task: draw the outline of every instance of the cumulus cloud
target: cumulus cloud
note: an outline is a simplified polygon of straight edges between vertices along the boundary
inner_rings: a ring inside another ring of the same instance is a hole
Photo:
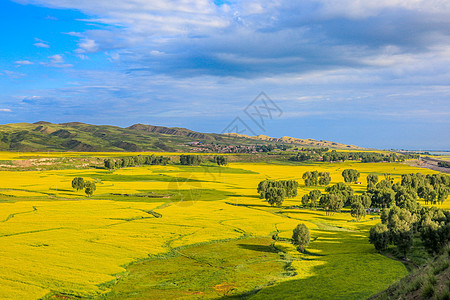
[[[433,46],[450,45],[450,3],[438,0],[392,0],[370,1],[348,0],[308,0],[297,2],[285,0],[231,1],[219,6],[208,0],[180,0],[170,1],[160,0],[149,2],[145,0],[112,1],[106,0],[89,1],[49,0],[21,0],[25,2],[59,8],[77,9],[95,17],[85,21],[107,24],[110,28],[68,33],[79,38],[78,47],[74,52],[84,55],[97,52],[112,53],[122,62],[135,69],[178,76],[199,76],[204,75],[250,77],[271,76],[279,74],[295,74],[346,67],[351,68],[370,68],[374,66],[373,60],[382,65],[395,65],[398,55],[415,55],[433,52]],[[391,55],[385,49],[396,49]]]
[[[262,89],[281,100],[287,117],[310,116],[320,111],[323,118],[352,118],[358,114],[366,118],[373,117],[410,120],[412,116],[433,122],[443,122],[447,116],[438,112],[448,110],[450,71],[450,2],[439,0],[386,0],[372,1],[350,0],[307,0],[299,1],[277,0],[220,1],[198,0],[125,0],[121,1],[101,0],[20,0],[20,2],[60,9],[77,9],[87,16],[82,22],[96,25],[87,30],[67,32],[75,41],[74,55],[82,59],[92,56],[91,64],[101,57],[115,66],[107,71],[91,72],[70,69],[71,79],[80,83],[76,86],[47,91],[45,97],[57,103],[54,109],[61,113],[61,99],[71,98],[84,106],[79,115],[81,119],[86,111],[92,111],[92,116],[108,121],[110,113],[135,120],[150,115],[156,118],[165,112],[157,104],[163,102],[173,119],[155,119],[170,125],[184,125],[177,123],[186,111],[214,119],[221,115],[233,115],[243,107]],[[72,66],[66,63],[71,54],[51,56],[44,65],[54,67]],[[106,111],[98,112],[95,107],[106,107]],[[141,107],[152,107],[147,112]]]
[[[0,108],[0,112],[12,112],[12,110],[10,109]]]

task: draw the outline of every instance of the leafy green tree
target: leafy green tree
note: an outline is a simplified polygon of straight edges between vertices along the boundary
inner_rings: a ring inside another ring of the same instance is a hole
[[[309,196],[310,202],[310,206],[315,208],[317,205],[317,203],[321,195],[321,191],[316,189],[311,191],[310,190]]]
[[[372,192],[372,206],[382,208],[388,208],[392,206],[395,202],[395,193],[392,189],[384,188],[382,189],[377,189]]]
[[[260,195],[261,200],[262,199],[266,198],[265,197],[266,192],[270,186],[270,180],[264,180],[258,183],[257,191]]]
[[[360,174],[357,170],[353,169],[345,169],[342,173],[342,175],[344,179],[345,182],[356,182],[360,176]]]
[[[285,196],[285,190],[282,188],[272,187],[271,186],[265,194],[265,197],[268,202],[271,206],[278,205],[276,206],[281,206],[284,200]]]
[[[330,173],[328,172],[319,172],[319,182],[318,180],[319,185],[324,186],[328,185],[329,184],[331,180]]]
[[[105,168],[110,170],[115,169],[116,165],[114,160],[112,159],[105,159],[104,162]]]
[[[413,244],[413,224],[416,220],[415,221],[415,216],[411,214],[408,210],[400,208],[394,205],[389,211],[387,222],[387,227],[389,228],[393,243],[396,245],[398,250],[406,257],[406,255]]]
[[[214,159],[213,159],[215,163],[219,166],[226,166],[228,163],[228,158],[226,156],[220,155],[221,156],[217,155],[219,156],[214,156]]]
[[[297,196],[298,182],[294,180],[282,180],[278,181],[272,180],[264,180],[259,183],[257,188],[257,192],[259,193],[261,198],[265,198],[265,195],[270,188],[274,187],[283,189],[285,192],[285,197],[289,197],[292,198]]]
[[[351,216],[355,218],[357,222],[366,215],[366,211],[362,203],[360,202],[356,202],[352,204],[351,209]]]
[[[429,201],[432,205],[433,204],[436,198],[437,194],[432,185],[430,184],[425,184],[418,189],[418,196],[423,199],[424,199],[426,205]]]
[[[374,188],[378,181],[378,175],[371,173],[369,175],[368,173],[367,180],[367,189],[369,189]]]
[[[440,185],[437,192],[437,201],[442,205],[447,198],[450,192],[450,189],[447,187],[443,185]]]
[[[72,187],[78,191],[84,189],[85,185],[84,179],[80,177],[77,177],[72,180]]]
[[[86,195],[90,197],[90,195],[91,197],[96,189],[96,186],[94,182],[88,181],[86,181],[85,184],[85,191]]]
[[[328,215],[332,215],[336,212],[341,210],[344,206],[344,202],[341,195],[339,195],[328,193],[330,194],[325,194],[321,196],[319,203],[326,211],[327,216]]]
[[[301,201],[303,206],[305,207],[309,204],[310,200],[309,194],[305,194],[304,196],[303,194]]]
[[[354,193],[353,189],[349,186],[341,182],[338,183],[333,185],[325,188],[325,191],[330,194],[333,194],[337,196],[343,200],[344,204],[345,204],[349,205],[352,197]]]
[[[293,230],[292,243],[298,247],[299,251],[304,252],[305,248],[309,244],[310,240],[310,234],[309,230],[305,224],[301,223],[299,224],[298,224],[296,228]]]
[[[305,186],[317,186],[318,182],[319,173],[316,171],[311,171],[313,172],[308,171],[304,173],[303,172],[302,179],[304,180],[305,184]]]
[[[385,224],[379,223],[378,223],[370,229],[369,236],[369,240],[374,246],[376,250],[381,251],[387,249],[388,246],[390,242],[390,234],[389,230]]]

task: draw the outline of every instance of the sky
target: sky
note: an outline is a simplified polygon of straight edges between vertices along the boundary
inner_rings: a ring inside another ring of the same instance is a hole
[[[43,121],[57,123],[73,121],[126,127],[136,123],[186,128],[203,132],[236,132],[253,135],[261,134],[277,137],[288,136],[332,141],[382,149],[450,150],[450,1],[444,0],[277,0],[243,1],[181,0],[95,0],[1,0],[0,5],[1,40],[0,48],[0,124]]]

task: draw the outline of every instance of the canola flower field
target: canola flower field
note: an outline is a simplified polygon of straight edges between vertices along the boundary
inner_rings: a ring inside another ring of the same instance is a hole
[[[368,230],[380,220],[368,216],[360,222],[354,222],[347,211],[327,217],[323,211],[289,208],[300,203],[300,198],[314,188],[305,188],[301,179],[302,172],[315,170],[330,172],[332,180],[331,184],[343,181],[341,174],[343,169],[354,168],[360,172],[363,185],[351,184],[356,192],[365,190],[365,177],[370,173],[389,174],[398,181],[401,174],[420,172],[427,175],[436,172],[396,163],[345,163],[277,164],[271,163],[231,163],[226,168],[211,165],[195,166],[166,165],[128,168],[111,171],[104,169],[76,169],[44,171],[0,171],[0,295],[0,299],[26,299],[53,298],[57,295],[80,298],[107,297],[117,299],[136,298],[155,299],[215,298],[222,295],[245,295],[255,289],[248,297],[258,299],[286,299],[300,294],[302,298],[339,299],[362,299],[381,291],[408,273],[403,263],[379,255],[368,241]],[[286,199],[281,208],[271,207],[260,199],[255,191],[258,182],[265,179],[295,179],[301,183],[296,199]],[[268,250],[271,235],[278,230],[281,238],[291,238],[293,228],[299,223],[305,223],[311,231],[312,241],[306,253],[300,253],[286,241],[274,243],[278,253]],[[179,278],[182,257],[200,256],[203,263],[192,265],[194,283]],[[91,198],[72,189],[71,182],[75,176],[96,182],[97,190]],[[240,263],[230,270],[218,276],[216,265],[230,264],[234,259]],[[20,159],[22,154],[0,153],[0,160]],[[142,284],[142,277],[134,276],[139,268],[147,272],[148,283]],[[94,157],[111,157],[110,153],[90,153]],[[227,257],[217,256],[217,250],[226,249]],[[155,273],[155,266],[165,270],[164,276]],[[51,155],[75,155],[72,153],[56,153]],[[140,268],[135,262],[145,262]],[[450,209],[447,201],[443,207]],[[247,238],[251,245],[245,247]],[[246,281],[253,274],[254,280]]]

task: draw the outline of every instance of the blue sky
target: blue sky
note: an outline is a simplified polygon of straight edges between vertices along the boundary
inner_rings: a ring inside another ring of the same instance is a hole
[[[433,149],[450,149],[450,2],[437,0],[328,0],[278,1],[138,0],[111,1],[103,0],[2,0],[0,6],[2,29],[0,49],[0,123],[47,121],[54,122],[80,121],[88,123],[127,126],[137,123],[182,127],[205,132],[221,132],[236,116],[245,121],[256,134],[321,139],[378,148]],[[282,115],[266,121],[263,128],[255,126],[243,110],[263,90],[283,111]]]

